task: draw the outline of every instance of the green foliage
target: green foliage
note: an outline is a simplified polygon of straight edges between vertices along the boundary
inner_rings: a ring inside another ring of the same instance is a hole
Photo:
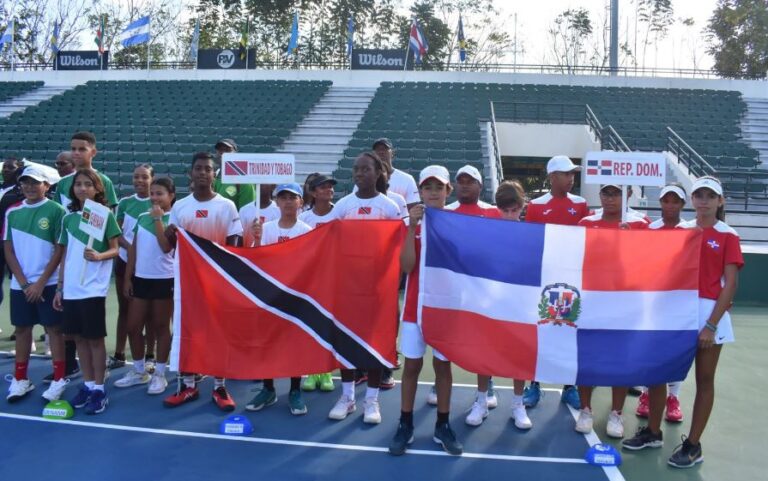
[[[721,76],[729,78],[765,78],[768,71],[768,4],[763,0],[720,0],[707,26],[708,39],[710,43],[708,53],[714,57],[714,68]]]
[[[542,296],[539,304],[538,305],[538,312],[541,320],[547,319],[549,318],[547,297],[546,296]]]

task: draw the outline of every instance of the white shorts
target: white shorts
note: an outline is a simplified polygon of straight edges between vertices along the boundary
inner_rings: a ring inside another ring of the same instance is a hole
[[[731,319],[729,312],[727,310],[717,324],[717,330],[715,334],[714,344],[720,344],[729,343],[735,341]],[[706,323],[714,308],[716,301],[711,299],[703,298],[699,298],[699,327],[700,331],[705,328]]]
[[[420,326],[414,322],[401,322],[400,344],[401,352],[406,358],[413,359],[420,359],[424,357],[427,345],[424,340]],[[433,356],[439,360],[444,361],[448,361],[440,352],[433,348]]]

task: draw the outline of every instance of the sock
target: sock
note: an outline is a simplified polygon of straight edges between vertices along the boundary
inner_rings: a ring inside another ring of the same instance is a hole
[[[274,383],[274,379],[264,379],[263,382],[263,388],[266,390],[274,392],[275,390]]]
[[[514,408],[519,407],[523,405],[523,397],[524,396],[520,395],[513,394],[512,399],[512,407]]]
[[[195,388],[195,380],[194,375],[187,375],[183,376],[183,381],[184,385],[188,388]]]
[[[379,388],[375,388],[367,387],[366,390],[365,399],[376,399],[378,398]]]
[[[155,369],[156,374],[160,375],[161,376],[165,374],[165,372],[167,364],[165,363],[157,363]]]
[[[342,382],[342,391],[343,395],[347,396],[349,399],[354,400],[355,398],[354,382]]]
[[[139,360],[134,361],[134,370],[138,373],[144,373],[145,369],[145,362],[143,359]]]
[[[642,386],[642,393],[647,393],[648,391],[648,387],[646,386]]]
[[[217,389],[225,386],[225,379],[221,378],[215,378],[214,381],[214,389]]]
[[[436,425],[447,424],[449,421],[449,412],[439,412],[438,410],[437,415]]]
[[[488,399],[487,392],[488,391],[477,391],[477,400],[482,402],[486,402],[486,404]]]
[[[300,389],[301,377],[292,377],[291,380],[290,385],[290,389],[291,391],[295,391]]]
[[[27,375],[28,367],[29,362],[15,362],[15,372],[14,376],[16,380],[24,380],[28,379]]]
[[[58,381],[62,379],[65,375],[66,369],[66,361],[53,361],[53,368],[54,372],[53,379],[54,381]]]
[[[413,427],[413,413],[412,411],[408,412],[404,411],[401,411],[401,415],[400,422],[403,424],[408,426]]]
[[[93,381],[85,381],[84,383],[86,387],[90,390],[94,390],[95,384],[95,382]]]
[[[668,383],[668,395],[679,397],[679,393],[681,388],[682,382],[676,382],[672,383]]]
[[[93,390],[97,391],[101,391],[103,392],[105,391],[104,386],[104,384],[95,384],[94,383]]]

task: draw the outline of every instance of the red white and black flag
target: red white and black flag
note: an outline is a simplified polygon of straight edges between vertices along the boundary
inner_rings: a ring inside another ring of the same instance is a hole
[[[224,247],[183,231],[179,231],[176,258],[174,329],[171,368],[186,372],[196,372],[236,379],[275,378],[330,371],[339,367],[377,368],[383,366],[391,367],[395,360],[396,320],[398,305],[399,251],[403,235],[402,223],[398,221],[355,221],[333,221],[309,233],[286,242],[257,248]]]

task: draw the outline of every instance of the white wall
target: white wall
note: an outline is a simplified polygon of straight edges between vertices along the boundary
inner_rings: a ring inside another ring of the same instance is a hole
[[[497,122],[497,129],[502,156],[516,156],[549,157],[556,155],[566,155],[573,158],[582,158],[587,151],[599,149],[600,145],[586,125],[562,124],[541,124]]]
[[[148,72],[143,70],[108,70],[104,71],[82,71],[56,72],[52,71],[0,72],[0,81],[21,80],[43,81],[51,85],[76,85],[91,80],[171,80],[190,79],[209,80],[216,79],[239,80],[274,79],[295,80],[330,80],[339,86],[377,87],[382,81],[474,82],[483,83],[538,84],[628,87],[733,90],[742,92],[745,97],[768,98],[768,82],[759,80],[656,78],[646,77],[537,74],[470,72],[427,72],[323,70],[157,70]]]

